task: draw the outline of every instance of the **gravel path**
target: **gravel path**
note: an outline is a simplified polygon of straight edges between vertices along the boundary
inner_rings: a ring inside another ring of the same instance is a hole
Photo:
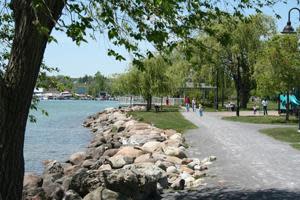
[[[184,191],[176,193],[165,195],[165,199],[281,199],[300,199],[300,151],[294,149],[287,144],[273,139],[258,132],[261,128],[275,127],[270,125],[262,125],[233,122],[221,120],[221,116],[216,113],[205,113],[205,117],[199,117],[196,113],[190,112],[189,113],[183,112],[184,116],[200,128],[188,131],[185,136],[186,142],[190,145],[189,152],[191,157],[203,158],[212,155],[217,156],[217,160],[209,168],[208,174],[211,176],[206,179],[208,183],[206,188],[197,191],[189,192]]]

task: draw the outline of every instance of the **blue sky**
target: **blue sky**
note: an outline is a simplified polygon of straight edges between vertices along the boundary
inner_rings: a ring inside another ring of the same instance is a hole
[[[67,75],[73,77],[78,77],[86,75],[92,75],[99,71],[103,74],[107,76],[116,73],[121,73],[125,71],[128,67],[131,61],[131,57],[124,49],[120,49],[120,51],[127,60],[121,62],[117,61],[112,57],[107,56],[106,50],[114,46],[106,39],[103,39],[96,42],[92,40],[79,46],[72,42],[70,38],[66,37],[64,33],[54,32],[53,34],[59,42],[57,43],[52,43],[48,45],[46,50],[44,59],[46,64],[53,67],[58,67],[60,70],[59,74]],[[282,18],[277,21],[277,27],[280,32],[286,24],[288,15],[288,10],[293,7],[297,7],[297,0],[289,0],[288,4],[282,4],[284,3],[277,4],[274,8],[275,12],[279,14]],[[291,20],[294,28],[300,27],[299,18],[299,14],[293,11]],[[273,15],[272,9],[268,8],[264,8],[262,12],[268,15]],[[142,44],[146,48],[146,44]]]

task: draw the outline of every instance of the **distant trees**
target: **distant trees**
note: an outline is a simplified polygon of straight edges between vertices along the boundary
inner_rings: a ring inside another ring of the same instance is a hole
[[[264,48],[261,54],[258,58],[257,63],[255,67],[255,72],[254,76],[256,80],[257,84],[257,94],[264,96],[271,96],[277,93],[283,92],[290,91],[295,87],[299,87],[300,85],[299,76],[300,78],[300,52],[297,35],[274,35],[270,40],[265,42]]]
[[[108,87],[108,79],[99,72],[97,72],[92,78],[92,79],[87,87],[88,89],[88,94],[92,95],[93,96],[99,96],[100,92],[105,91],[107,91]]]
[[[253,77],[254,69],[258,57],[261,53],[264,41],[268,39],[271,35],[275,33],[275,23],[272,18],[261,15],[247,17],[244,21],[233,18],[227,19],[221,24],[216,25],[214,28],[216,31],[213,36],[221,46],[221,50],[222,52],[219,58],[221,60],[220,64],[228,71],[235,84],[238,101],[240,100],[240,107],[245,109],[250,97],[250,93],[252,89],[255,89],[255,77]]]
[[[224,102],[224,96],[229,98],[236,94],[240,108],[246,108],[248,102],[251,94],[255,95],[266,96],[273,95],[280,91],[285,91],[290,90],[294,87],[299,85],[299,66],[300,59],[298,45],[296,36],[288,36],[278,35],[276,32],[274,19],[260,14],[254,16],[250,16],[242,20],[234,17],[224,18],[222,23],[217,23],[212,26],[212,33],[208,34],[200,33],[197,38],[192,39],[189,43],[180,43],[170,54],[164,54],[164,57],[158,56],[154,58],[143,60],[144,70],[138,70],[136,66],[132,66],[127,73],[116,76],[113,82],[113,91],[122,94],[142,95],[146,99],[150,99],[151,96],[170,95],[178,94],[178,89],[184,87],[188,77],[191,78],[196,86],[201,82],[220,87],[221,95]]]
[[[115,77],[113,81],[112,88],[113,92],[119,94],[140,95],[144,97],[147,102],[147,110],[151,110],[152,100],[152,96],[159,96],[168,95],[172,89],[173,85],[172,84],[171,79],[167,72],[168,65],[163,58],[158,56],[150,59],[143,60],[143,69],[141,70],[137,68],[137,66],[132,65],[125,74],[121,74]]]

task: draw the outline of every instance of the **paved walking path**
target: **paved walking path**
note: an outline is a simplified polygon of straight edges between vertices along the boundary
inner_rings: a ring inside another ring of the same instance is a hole
[[[198,191],[190,192],[185,191],[170,195],[166,195],[164,199],[300,199],[300,151],[294,149],[287,144],[273,139],[258,132],[261,128],[275,127],[270,125],[261,125],[233,122],[221,120],[221,116],[216,113],[205,113],[205,117],[199,117],[196,113],[190,112],[183,112],[184,116],[200,128],[188,131],[185,136],[186,142],[190,145],[189,152],[191,157],[203,158],[212,155],[217,156],[217,160],[209,168],[208,174],[213,176],[206,179],[208,183],[206,189],[199,189]]]

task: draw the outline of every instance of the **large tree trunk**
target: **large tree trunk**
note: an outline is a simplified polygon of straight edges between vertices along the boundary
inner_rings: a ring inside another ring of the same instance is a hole
[[[35,15],[32,9],[32,2],[27,0],[14,0],[12,3],[15,21],[15,33],[9,61],[7,69],[3,78],[0,77],[0,163],[0,200],[20,200],[22,197],[22,192],[24,169],[24,159],[23,155],[24,137],[25,129],[33,92],[36,82],[48,38],[46,34],[42,35],[37,29],[33,22],[37,21],[35,16],[38,16],[40,24],[47,28],[49,35],[55,24],[55,22],[59,17],[65,4],[63,0],[46,0],[45,2],[53,18],[51,20],[48,13],[44,10],[38,11]]]
[[[250,97],[250,90],[246,88],[240,88],[240,107],[246,109],[247,107],[248,102]]]

